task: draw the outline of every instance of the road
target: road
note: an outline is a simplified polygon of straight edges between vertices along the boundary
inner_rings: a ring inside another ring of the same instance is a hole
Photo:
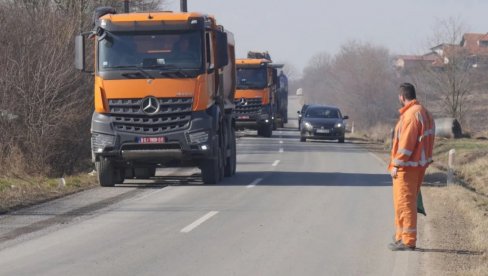
[[[250,131],[242,133],[238,139],[238,174],[217,185],[202,185],[196,170],[187,169],[158,171],[159,177],[149,182],[131,182],[112,188],[97,188],[0,217],[0,275],[416,275],[418,267],[418,252],[391,252],[386,247],[393,233],[393,218],[390,179],[385,173],[385,164],[372,154],[353,143],[319,142],[299,143],[295,119],[288,127],[275,132],[272,138],[260,138]],[[296,117],[299,98],[294,96],[290,100],[290,118]]]

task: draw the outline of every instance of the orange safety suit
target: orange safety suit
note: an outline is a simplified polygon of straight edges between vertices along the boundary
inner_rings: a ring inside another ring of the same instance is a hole
[[[396,236],[396,240],[400,240],[407,246],[412,247],[416,245],[417,229],[417,198],[425,173],[426,168],[433,162],[432,156],[435,134],[435,125],[431,115],[417,100],[413,100],[400,109],[400,118],[395,128],[389,169],[398,168],[397,176],[393,178],[393,198],[395,218]]]

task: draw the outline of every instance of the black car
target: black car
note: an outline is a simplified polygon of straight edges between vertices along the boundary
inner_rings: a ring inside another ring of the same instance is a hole
[[[305,142],[307,138],[312,139],[337,140],[341,143],[344,143],[345,137],[345,124],[344,120],[348,119],[348,116],[342,116],[339,108],[331,106],[315,105],[310,105],[302,116],[301,121],[300,132],[301,136],[300,141]]]
[[[304,104],[302,107],[301,111],[297,111],[298,115],[298,129],[300,130],[302,118],[302,116],[308,107],[309,106],[308,104]]]

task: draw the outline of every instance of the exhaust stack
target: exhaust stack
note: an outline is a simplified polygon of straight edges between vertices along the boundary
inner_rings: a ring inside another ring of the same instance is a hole
[[[188,0],[180,0],[180,8],[181,12],[188,12],[187,1]]]

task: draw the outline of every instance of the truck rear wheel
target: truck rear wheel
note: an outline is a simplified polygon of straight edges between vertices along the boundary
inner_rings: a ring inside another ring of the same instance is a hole
[[[234,175],[236,171],[236,146],[235,131],[232,129],[230,133],[230,142],[229,140],[230,146],[229,144],[230,152],[230,156],[226,158],[227,160],[225,167],[224,174],[227,177]]]
[[[116,184],[117,180],[120,180],[120,171],[114,168],[113,164],[109,159],[101,157],[100,160],[95,162],[95,165],[99,184],[103,187],[112,187]]]

